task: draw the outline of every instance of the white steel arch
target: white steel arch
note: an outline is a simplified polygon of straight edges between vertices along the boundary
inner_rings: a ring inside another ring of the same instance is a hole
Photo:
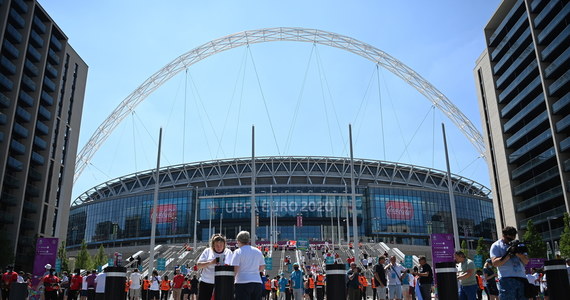
[[[189,51],[180,56],[152,75],[123,100],[97,129],[86,144],[80,151],[77,157],[74,178],[75,183],[96,152],[122,120],[141,102],[164,83],[177,74],[194,64],[214,54],[235,48],[251,44],[279,41],[288,41],[307,42],[334,47],[354,53],[367,59],[383,67],[402,79],[418,91],[449,118],[470,141],[483,158],[485,154],[485,148],[482,136],[472,123],[447,97],[421,76],[403,63],[378,48],[350,37],[330,32],[314,29],[283,27],[277,27],[239,32],[208,42]]]

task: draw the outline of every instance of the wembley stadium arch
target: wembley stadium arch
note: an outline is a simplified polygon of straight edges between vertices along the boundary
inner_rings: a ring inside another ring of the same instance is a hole
[[[172,61],[152,75],[123,100],[99,126],[79,153],[76,160],[74,183],[76,181],[97,151],[123,119],[129,115],[135,108],[139,104],[164,83],[180,72],[188,68],[194,64],[212,55],[235,48],[252,44],[281,41],[306,42],[338,48],[353,53],[371,61],[393,73],[421,93],[430,102],[447,116],[469,140],[481,156],[485,157],[485,148],[483,139],[481,134],[472,123],[447,97],[411,68],[385,52],[371,45],[350,37],[326,31],[315,29],[284,27],[279,27],[244,31],[233,34],[210,41],[183,54]]]

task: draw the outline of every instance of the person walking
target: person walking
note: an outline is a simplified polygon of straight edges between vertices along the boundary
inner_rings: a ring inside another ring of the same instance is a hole
[[[483,276],[486,282],[485,291],[489,300],[498,300],[499,291],[498,290],[496,280],[497,274],[494,272],[491,259],[487,259],[484,266],[483,271]]]
[[[229,264],[232,254],[231,250],[226,247],[226,238],[220,234],[214,234],[210,239],[210,246],[203,251],[197,261],[197,268],[202,271],[199,281],[198,290],[198,300],[210,300],[214,292],[215,282],[215,266]]]
[[[360,275],[357,268],[356,263],[352,262],[351,264],[350,262],[350,269],[347,273],[347,295],[349,300],[360,300],[361,296],[359,277]]]
[[[413,272],[412,274],[419,277],[418,284],[419,282],[419,288],[422,299],[427,300],[431,300],[431,293],[433,282],[433,272],[431,266],[427,262],[427,257],[423,256],[419,258],[419,263],[420,265],[417,272]]]
[[[235,296],[236,300],[260,300],[262,287],[259,273],[265,270],[265,260],[260,250],[254,247],[251,247],[250,234],[246,231],[240,231],[236,237],[238,249],[233,254],[231,260],[231,265],[234,266],[235,274]]]
[[[467,258],[465,254],[461,251],[455,251],[455,257],[457,272],[457,279],[459,282],[459,300],[476,300],[477,288],[478,288],[477,283],[475,270],[476,268],[473,261]]]
[[[80,273],[80,269],[75,269],[70,281],[70,285],[68,295],[68,300],[77,300],[77,298],[81,289],[82,285],[83,278]]]

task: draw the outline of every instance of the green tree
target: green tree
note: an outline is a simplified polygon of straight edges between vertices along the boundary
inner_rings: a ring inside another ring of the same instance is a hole
[[[570,258],[570,217],[568,213],[564,213],[564,227],[563,231],[561,235],[559,246],[561,254],[562,257],[566,258]]]
[[[91,257],[87,250],[87,246],[85,240],[83,240],[81,246],[81,248],[77,257],[75,267],[81,269],[88,269],[88,270],[93,268],[92,261]]]
[[[107,263],[107,258],[108,258],[105,252],[103,245],[100,245],[99,249],[93,260],[94,267],[96,268],[103,265]]]
[[[489,250],[487,246],[488,245],[485,245],[483,237],[480,237],[477,244],[476,253],[483,256],[483,261],[485,261],[488,257],[489,259]]]
[[[469,256],[467,244],[467,241],[465,240],[464,239],[461,243],[461,250],[468,258]]]
[[[58,250],[57,256],[59,259],[61,263],[61,270],[64,271],[70,271],[69,266],[69,260],[67,256],[66,247],[65,249],[66,243],[67,242],[63,241],[62,242]]]
[[[528,248],[528,253],[529,257],[534,258],[546,258],[547,250],[546,243],[543,241],[542,236],[538,231],[530,219],[527,223],[527,227],[525,232],[522,238]]]

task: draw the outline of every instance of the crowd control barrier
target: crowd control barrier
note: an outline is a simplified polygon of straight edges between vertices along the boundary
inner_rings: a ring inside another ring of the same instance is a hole
[[[346,272],[344,264],[327,264],[326,267],[326,296],[327,300],[346,300]]]
[[[438,300],[456,300],[458,297],[458,290],[457,271],[455,262],[441,262],[435,264],[435,271],[437,280],[437,284]]]
[[[234,266],[215,266],[215,300],[234,300],[234,276],[235,278]]]

